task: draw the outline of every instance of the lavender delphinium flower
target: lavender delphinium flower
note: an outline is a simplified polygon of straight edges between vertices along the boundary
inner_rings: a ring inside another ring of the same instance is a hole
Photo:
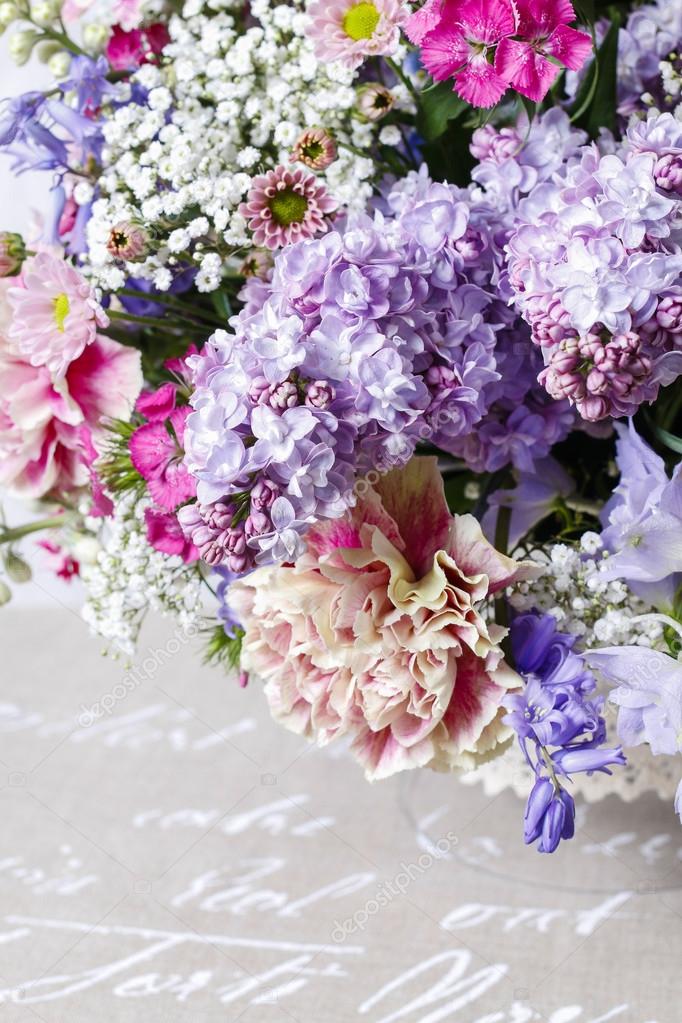
[[[543,181],[517,204],[516,223],[507,246],[509,281],[519,310],[530,325],[534,342],[541,348],[546,366],[539,378],[553,398],[568,400],[587,421],[634,414],[641,403],[654,401],[660,389],[682,373],[681,321],[682,271],[678,222],[679,213],[678,176],[682,182],[682,134],[669,114],[651,113],[647,120],[634,125],[614,151],[602,154],[595,145],[583,148],[549,181]]]
[[[605,699],[595,694],[596,683],[583,657],[572,650],[576,637],[557,631],[556,621],[552,616],[533,612],[517,616],[511,625],[511,641],[515,667],[525,681],[525,689],[509,694],[503,702],[509,712],[505,720],[516,732],[525,757],[537,777],[526,806],[524,837],[527,845],[537,840],[539,852],[554,852],[561,840],[573,837],[574,801],[561,783],[576,773],[598,771],[609,773],[609,765],[625,765],[622,749],[605,747],[606,729],[602,711]]]
[[[631,419],[628,428],[618,423],[617,462],[622,478],[600,516],[604,527],[602,537],[605,548],[610,552],[600,569],[604,580],[623,579],[633,592],[661,611],[672,612],[674,599],[682,583],[682,464],[678,464],[671,479],[667,475],[663,460],[653,452],[637,433]]]

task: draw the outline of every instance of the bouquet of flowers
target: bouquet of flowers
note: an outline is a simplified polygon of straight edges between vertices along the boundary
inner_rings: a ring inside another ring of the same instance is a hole
[[[520,748],[528,769],[524,840],[549,853],[574,831],[573,776],[622,771],[631,746],[669,757],[682,751],[682,12],[679,0],[639,5],[561,0],[115,0],[2,0],[0,19],[16,61],[42,60],[54,78],[49,88],[6,99],[0,107],[0,145],[15,172],[43,169],[52,212],[22,234],[0,234],[0,485],[44,507],[21,525],[0,524],[0,602],[30,573],[23,552],[36,535],[59,575],[80,574],[86,591],[84,618],[114,651],[131,655],[147,608],[160,609],[203,636],[207,656],[263,690],[272,714],[283,726],[321,745],[344,737],[370,780],[415,768],[465,772]]]

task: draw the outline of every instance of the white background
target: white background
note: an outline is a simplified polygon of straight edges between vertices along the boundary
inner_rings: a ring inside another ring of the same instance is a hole
[[[52,181],[49,173],[27,173],[16,177],[11,171],[11,160],[0,153],[0,230],[15,230],[28,237],[49,205],[48,194]],[[46,569],[41,555],[30,540],[22,545],[22,553],[28,558],[34,571],[34,581],[29,585],[13,587],[13,605],[46,605],[55,602],[72,606],[80,601],[78,584],[63,584]],[[0,99],[46,86],[51,80],[47,69],[36,60],[18,69],[7,53],[10,31],[0,38]],[[0,500],[8,520],[11,524],[18,524],[33,516],[32,510],[23,503],[9,499],[0,489]]]

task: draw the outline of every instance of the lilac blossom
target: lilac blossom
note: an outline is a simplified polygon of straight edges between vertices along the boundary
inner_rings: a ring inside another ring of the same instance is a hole
[[[421,441],[430,441],[449,453],[471,457],[497,469],[511,463],[526,471],[570,430],[574,417],[567,402],[552,402],[535,380],[541,364],[523,325],[519,333],[516,314],[496,292],[503,257],[493,207],[459,188],[431,182],[424,171],[408,175],[383,195],[372,215],[359,215],[323,236],[287,246],[275,259],[270,281],[249,281],[243,290],[243,311],[231,320],[232,333],[217,330],[200,355],[189,359],[194,385],[186,444],[186,462],[198,481],[199,518],[183,513],[194,542],[214,563],[222,549],[234,565],[236,536],[213,528],[210,508],[223,503],[235,508],[231,531],[245,518],[246,564],[293,557],[310,522],[340,515],[354,502],[354,478],[372,469],[383,472],[406,463]],[[275,497],[267,509],[255,495],[272,487]],[[545,413],[551,403],[559,412]]]
[[[622,145],[606,144],[603,152],[594,144],[576,151],[551,180],[545,180],[519,201],[507,246],[508,278],[518,310],[530,325],[534,342],[541,348],[546,367],[539,378],[553,397],[568,400],[588,422],[633,414],[642,403],[655,401],[659,388],[670,383],[682,373],[682,352],[679,347],[677,300],[682,288],[682,255],[679,244],[678,167],[682,184],[682,134],[674,127],[670,114],[650,114],[645,123],[632,127]]]

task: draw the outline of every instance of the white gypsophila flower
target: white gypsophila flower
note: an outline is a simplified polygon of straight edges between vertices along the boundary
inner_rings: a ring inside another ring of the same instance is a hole
[[[148,499],[128,494],[118,497],[113,517],[107,519],[98,554],[80,567],[87,597],[81,614],[93,632],[103,637],[120,652],[132,655],[145,611],[151,609],[173,617],[183,629],[197,629],[201,619],[201,578],[196,565],[186,565],[179,556],[169,556],[155,550],[147,541],[144,514],[150,503]]]
[[[619,580],[605,581],[600,573],[600,566],[609,555],[603,549],[601,537],[596,532],[585,532],[579,545],[555,544],[546,549],[532,551],[529,557],[542,567],[543,573],[537,580],[519,584],[509,599],[516,611],[538,610],[554,616],[561,629],[578,636],[578,649],[609,645],[635,645],[664,648],[662,626],[656,621],[634,621],[637,617],[651,612],[652,608],[631,592],[625,583]]]
[[[291,148],[304,130],[323,126],[337,141],[338,157],[318,177],[341,207],[362,211],[371,195],[376,168],[369,151],[380,128],[357,117],[356,73],[340,65],[320,63],[314,55],[304,0],[293,0],[285,5],[269,0],[251,3],[249,20],[245,25],[242,0],[213,0],[209,3],[188,0],[181,14],[170,17],[170,40],[160,65],[146,64],[131,76],[130,86],[148,90],[147,104],[130,104],[110,110],[105,121],[100,188],[88,227],[89,271],[96,283],[111,291],[113,257],[105,244],[112,226],[123,219],[141,220],[157,244],[134,268],[134,273],[166,291],[175,254],[192,259],[195,239],[201,237],[204,247],[196,278],[198,290],[211,291],[221,286],[221,270],[206,258],[212,252],[223,266],[228,256],[251,245],[248,227],[238,208],[248,194],[253,177],[291,159]],[[412,102],[404,85],[393,88],[397,106],[407,108]],[[393,138],[396,131],[384,126],[383,131]]]

